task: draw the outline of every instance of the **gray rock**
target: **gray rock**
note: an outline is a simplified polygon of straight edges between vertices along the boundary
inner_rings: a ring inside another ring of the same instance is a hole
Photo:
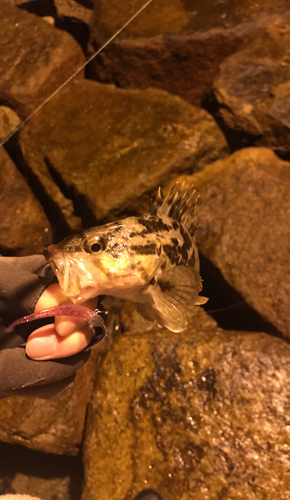
[[[221,64],[219,73],[213,85],[213,92],[218,103],[216,115],[221,124],[229,130],[239,148],[242,140],[246,143],[269,147],[281,153],[290,152],[290,122],[289,118],[290,110],[290,19],[289,14],[285,17],[276,16],[264,29],[264,33],[257,37],[243,50],[229,57]]]
[[[256,37],[265,21],[265,17],[274,13],[283,13],[290,7],[286,0],[254,2],[243,0],[229,2],[210,0],[197,1],[160,0],[151,4],[98,56],[94,59],[90,67],[92,73],[98,81],[114,83],[118,86],[140,88],[156,87],[180,96],[195,104],[199,103],[202,96],[209,90],[220,65],[224,58],[236,52],[243,44]],[[141,0],[132,0],[124,2],[96,0],[91,30],[91,54],[95,51],[127,21],[145,2]]]
[[[23,118],[33,111],[79,67],[85,62],[84,54],[79,46],[70,35],[54,28],[36,16],[14,6],[10,3],[4,3],[1,7],[0,32],[0,51],[2,55],[0,63],[0,86],[1,102],[12,108]]]
[[[20,135],[20,144],[26,162],[33,171],[49,195],[60,207],[64,218],[72,228],[77,228],[79,223],[74,214],[81,215],[86,224],[91,224],[98,220],[113,219],[121,213],[147,210],[151,195],[155,195],[158,185],[183,172],[192,172],[202,169],[206,164],[226,155],[226,141],[211,116],[203,110],[191,106],[181,99],[157,90],[138,91],[124,90],[90,81],[73,82],[63,90],[38,113],[30,121]]]
[[[7,153],[4,148],[0,148],[0,175],[1,179],[0,202],[0,243],[1,253],[6,254],[28,255],[35,253],[41,253],[42,248],[52,241],[52,237],[49,222],[42,207],[39,202]]]
[[[197,207],[197,216],[198,222],[197,241],[200,251],[218,267],[224,277],[264,319],[268,320],[287,337],[290,338],[289,304],[290,300],[289,274],[290,270],[289,252],[290,238],[290,200],[289,196],[290,184],[290,164],[277,158],[271,150],[264,148],[249,148],[237,152],[228,158],[208,166],[201,172],[193,176],[179,178],[190,185],[195,185],[201,197]]]
[[[289,422],[288,413],[290,365],[290,347],[283,340],[270,337],[263,333],[250,333],[222,331],[202,310],[198,310],[191,327],[181,335],[162,330],[154,329],[147,333],[137,331],[119,337],[105,361],[99,375],[88,417],[84,447],[85,485],[83,500],[99,498],[103,500],[131,499],[144,487],[153,487],[160,491],[166,500],[209,500],[220,498],[231,500],[241,498],[255,500],[283,498],[284,493],[289,490]]]

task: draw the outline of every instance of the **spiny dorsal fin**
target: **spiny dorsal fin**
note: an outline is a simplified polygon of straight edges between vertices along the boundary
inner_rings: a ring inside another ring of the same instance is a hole
[[[156,215],[161,218],[168,217],[182,224],[185,230],[189,232],[193,237],[197,224],[195,214],[195,208],[198,197],[194,188],[186,188],[184,183],[176,183],[174,186],[162,202],[160,187],[158,193],[154,206]]]
[[[157,194],[155,200],[151,200],[151,203],[149,211],[151,215],[157,215],[157,212],[159,208],[162,204],[163,203],[163,199],[161,193],[161,187],[159,186]]]

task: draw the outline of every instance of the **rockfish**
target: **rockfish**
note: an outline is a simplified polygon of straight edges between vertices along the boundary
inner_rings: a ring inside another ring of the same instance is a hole
[[[185,190],[184,186],[177,184],[163,200],[159,189],[157,197],[148,214],[138,217],[131,217],[101,226],[85,230],[81,233],[65,239],[62,243],[49,246],[45,255],[59,282],[63,293],[76,303],[80,303],[90,298],[100,295],[109,295],[123,298],[134,302],[139,313],[144,317],[175,332],[184,331],[194,311],[194,305],[204,303],[208,300],[197,295],[203,289],[200,275],[198,251],[195,240],[196,221],[195,216],[196,194],[194,190]]]

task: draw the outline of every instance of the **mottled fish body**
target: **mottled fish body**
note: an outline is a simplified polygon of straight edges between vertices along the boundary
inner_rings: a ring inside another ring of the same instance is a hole
[[[131,217],[112,223],[86,230],[80,234],[66,239],[59,244],[48,247],[45,254],[60,283],[63,293],[73,301],[80,303],[98,295],[109,295],[123,298],[134,302],[138,311],[146,318],[173,331],[184,331],[194,311],[194,305],[204,303],[207,299],[198,296],[202,286],[199,270],[199,259],[195,239],[196,222],[195,215],[196,194],[194,190],[185,190],[183,186],[177,184],[163,201],[159,190],[157,197],[148,214],[138,217]]]

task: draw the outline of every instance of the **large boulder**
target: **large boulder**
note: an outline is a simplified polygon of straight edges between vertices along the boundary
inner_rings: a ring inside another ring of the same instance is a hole
[[[157,2],[153,1],[130,25],[93,60],[90,66],[90,74],[99,81],[110,82],[122,87],[145,88],[154,86],[180,96],[195,104],[199,103],[201,98],[209,89],[223,59],[238,50],[243,44],[256,37],[265,22],[265,17],[274,13],[284,13],[289,7],[287,0],[265,0],[254,3],[248,0],[226,2],[213,0],[194,1],[160,0]],[[94,16],[91,26],[91,46],[90,50],[92,54],[131,18],[132,14],[146,3],[142,0],[131,0],[124,2],[116,1],[95,0]]]
[[[20,135],[19,141],[26,163],[30,167],[48,195],[60,208],[64,220],[73,228],[80,226],[78,216],[82,217],[84,224],[91,225],[97,221],[112,219],[123,213],[131,213],[148,209],[150,197],[155,194],[159,185],[183,172],[194,172],[201,169],[207,164],[226,155],[226,142],[221,132],[210,115],[203,110],[193,107],[181,99],[158,90],[124,90],[90,81],[75,81],[65,88],[38,113],[30,121]]]
[[[290,15],[284,17],[275,17],[268,25],[264,27],[264,31],[242,50],[224,60],[220,67],[220,71],[214,82],[213,91],[217,104],[215,115],[220,123],[227,132],[234,148],[247,144],[253,144],[269,147],[283,154],[290,152],[290,64]]]
[[[200,194],[200,198],[197,208],[198,229],[197,234],[197,241],[200,251],[219,269],[226,280],[263,318],[271,323],[287,337],[290,338],[289,306],[290,300],[290,288],[289,284],[290,266],[289,254],[290,238],[290,200],[289,196],[290,184],[290,163],[280,160],[271,150],[264,148],[251,148],[238,151],[224,160],[216,162],[193,176],[180,177],[178,181],[183,182],[190,186],[194,185]]]
[[[290,347],[282,340],[264,334],[223,331],[200,309],[196,314],[193,323],[187,331],[180,334],[154,328],[149,332],[136,330],[119,337],[105,361],[99,374],[88,416],[84,447],[85,485],[83,500],[101,499],[106,500],[132,499],[144,486],[158,488],[166,500],[200,500],[217,498],[258,500],[282,497],[289,488],[289,425],[288,413],[290,369]]]
[[[13,108],[22,118],[26,118],[28,114],[34,111],[39,105],[74,73],[86,60],[80,47],[70,35],[54,28],[48,23],[34,15],[14,6],[12,2],[1,4],[0,29],[0,53],[2,54],[0,62],[0,92],[1,102]]]

